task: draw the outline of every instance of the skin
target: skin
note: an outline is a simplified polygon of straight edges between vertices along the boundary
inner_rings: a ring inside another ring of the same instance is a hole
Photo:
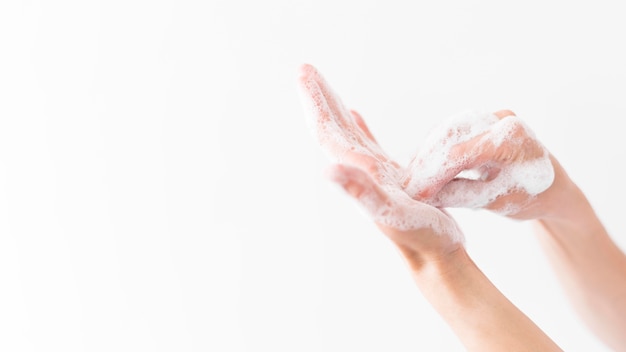
[[[610,237],[584,194],[568,175],[554,156],[549,155],[554,172],[554,180],[549,188],[536,196],[517,190],[496,199],[484,208],[496,211],[510,204],[521,206],[519,212],[508,215],[512,218],[532,221],[534,232],[558,277],[569,300],[591,330],[611,348],[617,351],[626,351],[626,256]],[[541,152],[540,144],[528,130],[520,130],[514,135],[512,143],[506,143],[496,148],[488,143],[482,146],[479,137],[454,147],[454,158],[467,158],[467,163],[455,169],[441,169],[441,181],[415,197],[439,197],[458,182],[463,182],[465,187],[490,188],[489,180],[481,181],[454,180],[458,172],[483,166],[487,163],[494,166],[494,171],[538,157]],[[502,119],[515,115],[512,111],[504,110],[495,114]]]
[[[497,212],[501,212],[505,209],[515,209],[507,216],[520,220],[534,219],[545,216],[552,210],[543,205],[549,193],[549,188],[565,182],[566,175],[560,166],[558,171],[556,161],[542,144],[535,138],[533,134],[511,110],[502,110],[494,113],[499,120],[491,126],[490,130],[466,141],[452,146],[447,160],[460,161],[453,163],[444,163],[437,166],[438,173],[431,176],[434,181],[426,183],[430,186],[418,190],[412,197],[441,207],[469,207],[453,198],[453,194],[459,190],[476,194],[496,193],[501,194],[483,208]],[[507,183],[508,188],[500,189],[503,185],[496,182],[502,170],[549,157],[553,174],[560,174],[549,180],[547,189],[537,195],[528,193],[513,183]],[[501,143],[496,145],[490,137],[498,132],[504,124],[511,126],[512,133]],[[470,170],[479,170],[482,174],[482,178],[475,180],[457,178],[458,173]],[[404,183],[405,187],[410,187],[412,175],[408,174]],[[418,164],[425,161],[415,158],[411,164]],[[421,158],[428,160],[428,154]]]
[[[496,288],[471,259],[462,244],[460,231],[451,217],[442,209],[413,198],[403,191],[408,170],[392,160],[384,153],[359,115],[346,109],[328,84],[315,68],[309,65],[303,65],[299,81],[305,103],[311,108],[310,124],[315,131],[321,146],[337,163],[329,169],[329,178],[343,187],[347,193],[369,211],[379,228],[397,247],[421,292],[452,329],[468,351],[561,351],[559,347],[540,329]],[[403,213],[424,221],[415,221],[402,228],[390,226],[385,214],[393,216]],[[441,184],[436,192],[443,190],[446,184]]]

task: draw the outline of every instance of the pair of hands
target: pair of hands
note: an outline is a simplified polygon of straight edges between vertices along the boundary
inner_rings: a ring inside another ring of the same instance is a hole
[[[435,260],[454,252],[462,246],[463,234],[444,208],[451,207],[483,208],[517,219],[533,219],[551,215],[550,189],[556,189],[560,166],[519,118],[513,112],[505,110],[494,113],[468,113],[453,117],[429,136],[426,144],[407,166],[402,166],[389,157],[379,145],[359,114],[346,108],[320,73],[312,65],[302,65],[299,81],[303,100],[309,114],[309,125],[321,146],[336,163],[329,168],[329,177],[340,185],[365,208],[377,225],[405,254],[421,261]]]

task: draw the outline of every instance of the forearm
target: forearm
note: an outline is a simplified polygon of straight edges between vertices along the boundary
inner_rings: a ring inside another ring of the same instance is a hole
[[[412,263],[410,256],[405,254],[412,269],[413,276],[421,292],[453,330],[468,351],[558,351],[562,350],[524,314],[516,307],[493,285],[468,256],[464,249],[460,249],[450,256],[449,260],[443,260],[431,263]]]
[[[576,186],[570,186],[567,195],[567,199],[560,202],[565,216],[544,218],[535,222],[535,232],[565,291],[575,308],[594,332],[611,347],[621,351],[626,347],[626,257],[611,239],[582,192]]]

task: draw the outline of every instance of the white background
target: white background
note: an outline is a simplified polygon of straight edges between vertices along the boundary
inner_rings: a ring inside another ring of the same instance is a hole
[[[462,351],[457,339],[422,297],[393,247],[344,193],[322,176],[328,161],[308,132],[296,87],[297,69],[305,61],[318,67],[350,107],[360,111],[384,149],[404,163],[431,127],[452,114],[468,108],[511,109],[524,119],[582,188],[622,249],[626,247],[622,201],[626,195],[621,169],[626,152],[623,125],[626,115],[626,13],[620,1],[270,1],[0,1],[0,351]],[[527,225],[484,212],[453,210],[467,237],[468,251],[496,286],[567,351],[606,351],[572,311]]]

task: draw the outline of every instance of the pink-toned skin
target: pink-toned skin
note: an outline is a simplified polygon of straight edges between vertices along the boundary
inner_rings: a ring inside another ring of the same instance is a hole
[[[452,147],[448,157],[453,162],[441,164],[438,168],[438,173],[432,176],[432,182],[424,182],[428,185],[417,192],[408,192],[415,198],[440,207],[468,207],[454,198],[454,193],[463,192],[479,196],[488,193],[497,193],[497,197],[484,206],[484,208],[520,220],[532,219],[542,216],[550,216],[555,208],[547,206],[546,198],[549,187],[537,194],[530,194],[514,183],[509,183],[506,189],[496,189],[502,185],[495,183],[501,171],[510,168],[520,166],[542,158],[550,158],[552,165],[546,164],[548,168],[560,167],[546,149],[529,129],[520,119],[509,120],[516,115],[511,110],[503,110],[493,113],[499,119],[490,130]],[[501,143],[496,144],[490,134],[505,122],[512,125],[511,132]],[[483,176],[478,179],[457,178],[460,172],[478,169]],[[421,163],[428,162],[428,154],[418,155],[408,168],[413,169]],[[411,188],[412,176],[409,172],[403,186]],[[553,179],[551,178],[546,185],[551,185]],[[549,170],[548,174],[554,175],[553,170]]]
[[[546,155],[547,151],[528,128],[516,128],[504,143],[493,143],[489,131],[451,147],[449,157],[453,162],[441,166],[431,180],[419,180],[424,187],[408,194],[418,203],[408,203],[398,190],[411,190],[412,170],[428,160],[428,155],[418,155],[412,164],[405,168],[392,161],[380,148],[360,116],[354,112],[349,113],[318,72],[311,65],[303,65],[300,81],[306,99],[314,99],[322,108],[313,119],[319,128],[330,121],[338,126],[349,143],[330,143],[322,138],[320,142],[329,153],[342,163],[331,168],[330,177],[343,186],[350,195],[360,201],[365,200],[370,212],[377,213],[375,204],[407,210],[413,210],[411,205],[419,203],[417,214],[435,214],[449,225],[449,234],[434,231],[427,221],[414,229],[404,230],[378,224],[382,231],[397,244],[411,268],[413,276],[424,295],[452,328],[469,350],[486,351],[550,351],[559,349],[550,339],[496,289],[472,262],[459,241],[454,240],[457,229],[449,215],[435,207],[462,206],[451,194],[463,189],[479,194],[494,188],[493,181],[503,169],[518,166]],[[585,322],[599,338],[616,351],[626,350],[626,256],[610,237],[584,194],[570,178],[554,156],[547,153],[554,174],[548,188],[534,195],[515,187],[499,190],[499,195],[486,204],[484,208],[500,213],[515,219],[533,221],[535,232],[568,297]],[[468,170],[479,170],[483,176],[477,180],[458,179],[458,174]],[[515,115],[509,109],[494,113],[501,120]],[[352,150],[349,144],[360,144]],[[394,197],[389,197],[388,190],[392,190]]]
[[[300,85],[305,106],[309,108],[309,125],[313,128],[321,147],[334,159],[341,162],[331,166],[328,171],[329,177],[339,184],[369,212],[386,235],[408,253],[412,252],[415,257],[438,257],[458,250],[462,245],[462,235],[453,219],[443,211],[427,204],[411,199],[401,188],[407,171],[392,159],[381,149],[360,115],[345,108],[340,99],[333,91],[324,78],[313,66],[305,65],[301,68]],[[384,219],[395,214],[401,214],[427,219],[422,222],[417,221],[412,227],[394,228]]]
[[[534,196],[520,190],[511,190],[484,207],[495,212],[512,205],[519,210],[507,216],[515,219],[532,221],[535,234],[573,306],[589,327],[598,337],[615,351],[626,351],[626,256],[611,238],[583,192],[572,180],[554,156],[549,155],[555,177],[549,188]],[[445,205],[446,194],[452,188],[485,189],[501,169],[541,157],[546,150],[527,129],[520,128],[516,130],[511,140],[498,146],[493,145],[486,136],[479,136],[452,148],[451,158],[466,161],[453,168],[442,167],[438,175],[432,177],[439,180],[414,197]],[[463,171],[482,167],[487,164],[491,166],[485,180],[457,180],[456,175]],[[504,110],[495,114],[502,119],[515,115],[512,111]]]
[[[315,131],[319,142],[330,157],[340,163],[330,166],[329,177],[342,186],[346,192],[365,207],[383,233],[394,242],[405,259],[421,292],[453,330],[468,351],[562,351],[559,347],[499,291],[478,268],[468,255],[459,237],[460,231],[451,217],[442,210],[411,198],[404,190],[403,185],[407,175],[406,170],[390,159],[380,148],[359,115],[344,108],[337,96],[315,68],[309,65],[303,65],[299,81],[305,104],[312,113],[310,124]],[[412,219],[409,223],[401,223],[400,228],[393,226],[401,214]]]

